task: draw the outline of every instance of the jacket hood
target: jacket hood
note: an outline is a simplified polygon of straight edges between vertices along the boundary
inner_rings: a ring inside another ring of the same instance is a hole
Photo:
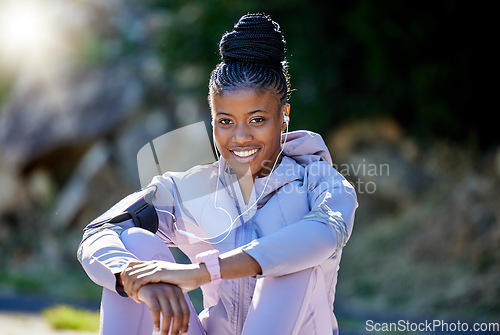
[[[287,156],[293,159],[298,163],[304,166],[320,160],[326,161],[331,165],[333,164],[331,156],[327,147],[321,135],[310,131],[300,130],[282,134],[282,141],[285,143],[283,153]]]

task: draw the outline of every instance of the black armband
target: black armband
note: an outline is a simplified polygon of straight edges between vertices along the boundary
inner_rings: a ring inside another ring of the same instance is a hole
[[[131,219],[133,220],[135,226],[145,229],[153,233],[156,233],[158,229],[158,218],[156,210],[152,203],[152,199],[156,191],[156,186],[151,186],[132,194],[123,199],[102,215],[96,219],[86,227],[87,229],[96,228],[105,224],[106,223],[119,223]]]

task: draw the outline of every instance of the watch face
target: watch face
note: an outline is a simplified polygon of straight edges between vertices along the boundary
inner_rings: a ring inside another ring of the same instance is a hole
[[[215,249],[216,250],[209,250],[201,253],[196,256],[197,261],[200,263],[205,263],[205,264],[210,275],[212,285],[213,284],[217,284],[221,279],[220,269],[218,255],[219,257],[219,251]]]

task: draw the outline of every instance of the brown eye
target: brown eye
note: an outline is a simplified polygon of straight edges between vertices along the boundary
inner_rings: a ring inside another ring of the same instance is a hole
[[[265,121],[265,118],[261,117],[255,117],[257,118],[253,118],[250,122],[251,123],[260,123]]]
[[[228,125],[232,123],[233,122],[229,119],[221,119],[217,122],[219,122],[219,124],[224,125]]]

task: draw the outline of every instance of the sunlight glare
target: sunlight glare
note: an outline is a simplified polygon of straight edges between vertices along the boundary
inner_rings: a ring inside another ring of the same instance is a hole
[[[47,3],[40,1],[19,0],[15,1],[3,1],[0,5],[0,61],[9,67],[14,66],[24,68],[32,66],[37,66],[47,61],[53,56],[61,37]]]

